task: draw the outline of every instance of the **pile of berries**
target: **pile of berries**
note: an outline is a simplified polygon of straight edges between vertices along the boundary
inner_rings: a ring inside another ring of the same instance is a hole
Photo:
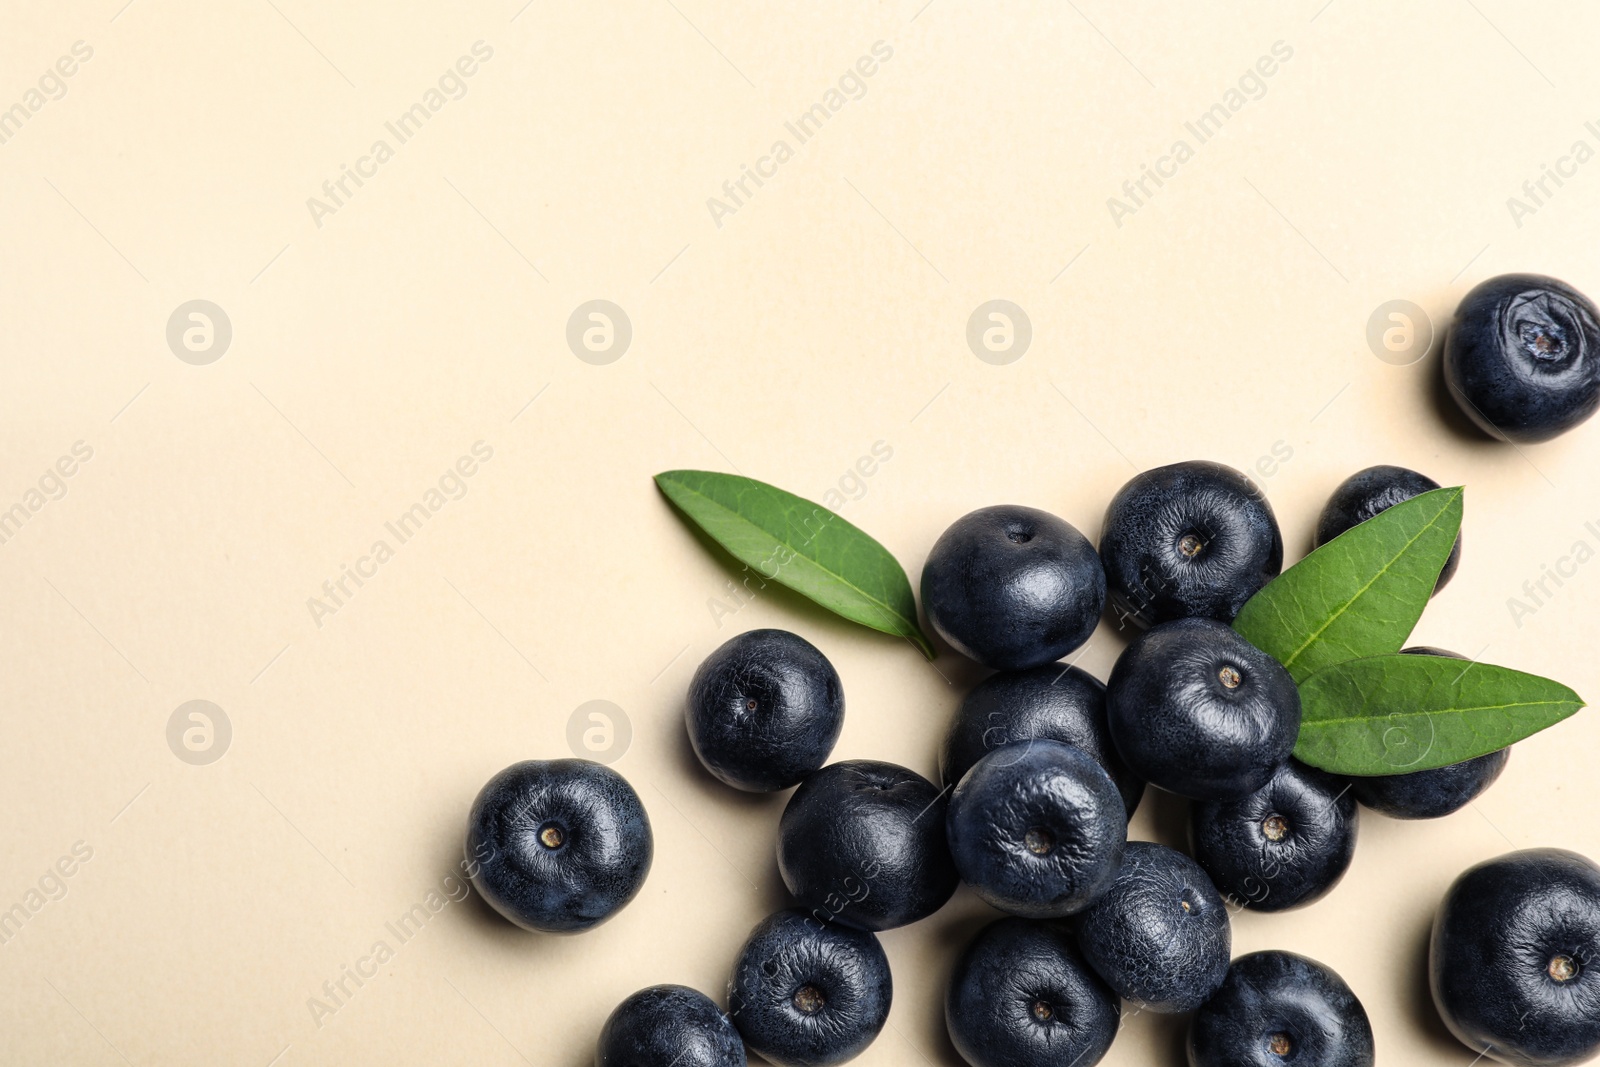
[[[920,578],[926,620],[950,647],[995,671],[965,695],[939,754],[941,785],[901,766],[866,759],[826,763],[843,725],[844,693],[838,673],[816,646],[786,630],[753,630],[729,640],[700,664],[687,693],[687,734],[706,771],[734,789],[766,793],[796,787],[778,824],[777,865],[795,903],[758,923],[733,964],[725,1011],[704,994],[681,986],[651,986],[622,1001],[599,1034],[597,1067],[738,1067],[751,1051],[782,1067],[823,1067],[860,1054],[885,1026],[893,994],[889,964],[875,934],[931,916],[964,884],[1003,915],[981,929],[953,963],[944,1010],[952,1045],[974,1067],[1092,1067],[1113,1044],[1125,1000],[1146,1012],[1191,1013],[1187,1049],[1191,1066],[1371,1067],[1374,1037],[1359,997],[1328,966],[1284,950],[1231,957],[1230,910],[1278,911],[1311,905],[1339,883],[1354,853],[1361,805],[1398,819],[1434,819],[1461,809],[1501,775],[1509,749],[1436,770],[1348,780],[1295,761],[1301,695],[1287,670],[1228,625],[1244,604],[1283,569],[1283,541],[1270,503],[1242,473],[1196,460],[1140,473],[1110,501],[1098,549],[1069,522],[1030,507],[990,506],[959,519],[935,543]],[[1459,877],[1437,915],[1430,962],[1435,1001],[1447,1026],[1471,1048],[1512,1064],[1574,1064],[1600,1051],[1600,866],[1571,852],[1535,848],[1483,863]],[[653,858],[650,824],[633,788],[608,767],[573,759],[517,763],[490,780],[471,809],[467,845],[479,893],[506,918],[531,930],[574,932],[603,922],[637,894]],[[1537,440],[1576,424],[1600,405],[1594,306],[1551,279],[1510,276],[1483,284],[1467,298],[1445,359],[1450,388],[1471,415],[1510,440]],[[1386,465],[1357,472],[1336,489],[1316,526],[1319,544],[1438,484],[1416,471]],[[1127,826],[1148,784],[1190,800],[1189,851],[1127,839]],[[1061,660],[1086,642],[1108,608],[1140,630],[1104,683]],[[1455,573],[1459,541],[1437,584]]]

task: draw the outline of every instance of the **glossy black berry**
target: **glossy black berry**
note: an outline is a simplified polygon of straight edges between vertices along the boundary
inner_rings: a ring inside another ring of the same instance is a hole
[[[941,775],[946,786],[954,786],[983,755],[1004,745],[1041,739],[1061,741],[1083,749],[1105,768],[1118,788],[1130,818],[1143,794],[1145,783],[1126,766],[1111,741],[1106,714],[1105,685],[1080,668],[1054,663],[1029,669],[996,673],[977,685],[960,704],[941,750]]]
[[[1351,778],[1352,791],[1360,803],[1391,817],[1401,819],[1433,819],[1453,813],[1487,790],[1501,774],[1509,758],[1510,747],[1463,762],[1435,769],[1384,776]],[[1455,653],[1427,646],[1417,646],[1402,650],[1410,654],[1423,654],[1458,659],[1465,658]]]
[[[1053,662],[1083,644],[1095,629],[1105,603],[1105,576],[1093,545],[1071,524],[1046,512],[1027,507],[1003,505],[979,509],[954,522],[936,541],[924,566],[921,581],[922,606],[930,624],[953,648],[982,664],[1000,670],[1022,669]]]
[[[614,1009],[601,1030],[595,1058],[595,1067],[745,1067],[747,1060],[743,1042],[732,1022],[708,996],[688,987],[667,984],[648,987],[629,996]]]
[[[1115,993],[1086,965],[1067,930],[1057,923],[1006,917],[985,926],[959,956],[946,991],[945,1008],[947,1031],[958,1053],[973,1067],[1090,1067],[1102,1060],[1117,1033],[1121,1006]]]
[[[1358,830],[1358,807],[1346,781],[1291,759],[1282,765],[1268,783],[1254,793],[1234,800],[1196,803],[1191,809],[1190,829],[1192,853],[1226,899],[1252,910],[1274,912],[1310,904],[1330,891],[1344,875],[1353,857]]]
[[[1418,472],[1400,466],[1379,465],[1366,468],[1349,477],[1337,487],[1321,512],[1315,534],[1315,543],[1318,547],[1394,505],[1440,487],[1434,480]],[[1460,533],[1435,583],[1435,592],[1444,587],[1457,570],[1461,551]]]
[[[948,794],[920,775],[893,764],[864,759],[831,764],[809,776],[792,795],[780,820],[777,851],[779,870],[788,890],[821,921],[837,920],[875,932],[921,920],[940,908],[955,891],[959,879],[944,836]]]
[[[1333,970],[1309,958],[1282,951],[1264,951],[1242,956],[1232,964],[1218,991],[1197,1012],[1191,1022],[1188,1040],[1190,1067],[1373,1067],[1375,1056],[1372,1028],[1361,1002]]]
[[[1111,599],[1120,616],[1143,627],[1180,618],[1199,617],[1231,622],[1248,599],[1282,570],[1282,537],[1271,506],[1252,481],[1233,468],[1215,462],[1189,461],[1150,470],[1137,475],[1119,490],[1108,508],[1102,531],[1100,549]]]
[[[1043,740],[1000,748],[979,760],[952,793],[946,824],[950,848],[962,880],[990,905],[1007,913],[1032,918],[1062,917],[1083,910],[1110,885],[1120,864],[1126,840],[1126,817],[1122,799],[1102,766],[1080,749],[1055,741]]]
[[[1298,690],[1291,676],[1278,662],[1223,623],[1193,617],[1160,625],[1138,637],[1119,657],[1108,683],[1108,720],[1114,744],[1128,765],[1154,785],[1192,799],[1210,800],[1241,797],[1262,787],[1293,749],[1299,732],[1301,710]]]
[[[824,924],[797,908],[772,914],[755,927],[741,951],[729,983],[729,1013],[749,1049],[779,1067],[825,1067],[853,1058],[870,1045],[887,1020],[892,998],[892,982],[887,959],[874,934],[838,923]]]
[[[566,933],[586,930],[606,920],[635,897],[651,866],[654,844],[649,821],[636,792],[619,774],[600,764],[578,758],[515,763],[490,779],[475,799],[469,816],[465,850],[470,879],[481,896],[504,917],[525,929]]]
[[[1359,525],[1380,512],[1438,487],[1432,478],[1405,467],[1391,467],[1382,465],[1355,472],[1335,489],[1317,519],[1317,547],[1321,547],[1351,528]],[[1461,562],[1461,534],[1457,533],[1455,543],[1433,587],[1436,594],[1452,578]]]
[[[1436,769],[1391,776],[1353,778],[1352,791],[1361,804],[1393,818],[1402,819],[1434,819],[1456,812],[1490,787],[1502,773],[1509,759],[1510,747],[1468,761]]]
[[[1447,388],[1465,414],[1491,437],[1519,443],[1545,441],[1589,419],[1600,403],[1600,315],[1589,298],[1557,279],[1531,274],[1506,274],[1482,282],[1464,297],[1446,343],[1443,362]]]
[[[1173,849],[1148,842],[1128,842],[1121,867],[1111,886],[1076,920],[1080,949],[1091,967],[1117,994],[1143,1008],[1163,1014],[1193,1011],[1217,989],[1228,969],[1231,956],[1231,927],[1225,903],[1204,870],[1191,858]]]
[[[789,631],[763,628],[738,635],[713,651],[699,667],[690,684],[685,718],[692,747],[706,768],[723,782],[746,791],[776,791],[793,786],[825,763],[843,727],[844,698],[839,676],[827,658],[809,642]]]
[[[1471,1049],[1507,1064],[1549,1067],[1580,1063],[1600,1053],[1600,867],[1581,855],[1561,849],[1539,848],[1515,852],[1471,867],[1451,886],[1435,919],[1430,946],[1430,980],[1436,1006],[1451,1031]]]

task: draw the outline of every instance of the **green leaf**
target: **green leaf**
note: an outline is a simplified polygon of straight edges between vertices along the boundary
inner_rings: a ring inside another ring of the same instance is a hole
[[[1431,490],[1389,508],[1333,539],[1275,578],[1247,602],[1233,623],[1235,631],[1280,661],[1299,683],[1324,668],[1346,660],[1399,651],[1431,597],[1439,574],[1458,536],[1463,511],[1462,487]]]
[[[1294,755],[1302,761],[1335,773],[1362,776],[1402,774],[1446,766],[1499,750],[1572,715],[1585,704],[1575,691],[1553,680],[1489,664],[1418,654],[1388,654],[1347,661],[1317,672],[1301,684],[1302,724]]]
[[[763,578],[787,586],[841,616],[880,631],[906,638],[930,660],[937,654],[916,622],[916,605],[906,572],[880,543],[827,508],[757,480],[709,471],[677,470],[655,475],[655,483],[681,513]]]

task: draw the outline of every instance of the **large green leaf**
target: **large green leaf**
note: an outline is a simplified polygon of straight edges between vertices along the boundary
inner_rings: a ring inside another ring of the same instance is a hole
[[[1410,773],[1449,765],[1499,750],[1573,715],[1584,703],[1575,691],[1552,680],[1489,664],[1419,654],[1388,654],[1352,660],[1318,671],[1301,684],[1302,724],[1294,755],[1304,762],[1340,774],[1364,776]]]
[[[906,638],[931,660],[936,652],[916,622],[916,607],[910,583],[902,567],[880,543],[829,509],[770,485],[746,477],[706,471],[676,470],[655,475],[656,485],[681,512],[739,560],[756,570],[762,577],[795,590],[841,616],[880,631]]]
[[[1322,669],[1345,660],[1399,651],[1427,604],[1461,527],[1464,490],[1455,486],[1429,491],[1389,508],[1325,544],[1273,580],[1246,603],[1232,625],[1242,636],[1280,661],[1299,683]]]

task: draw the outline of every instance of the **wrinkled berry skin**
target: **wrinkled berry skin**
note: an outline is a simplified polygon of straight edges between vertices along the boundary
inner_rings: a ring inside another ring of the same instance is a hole
[[[1430,950],[1430,980],[1435,1003],[1448,1028],[1468,1047],[1501,1062],[1526,1067],[1556,1067],[1583,1062],[1600,1051],[1600,867],[1581,855],[1554,847],[1518,851],[1471,867],[1449,889],[1434,922]]]
[[[780,873],[788,890],[822,922],[835,919],[873,932],[905,925],[930,915],[950,900],[959,880],[944,834],[948,796],[927,779],[903,767],[878,761],[854,760],[831,764],[809,776],[792,795],[779,822],[777,856]]]
[[[947,823],[948,842],[960,876],[983,900],[1001,911],[1029,918],[1058,918],[1083,910],[1111,884],[1121,861],[1126,841],[1126,817],[1122,799],[1103,767],[1080,749],[1054,741],[1042,740],[1000,748],[981,758],[951,794]]]
[[[940,761],[942,781],[952,788],[983,755],[1003,745],[1039,739],[1062,741],[1084,750],[1107,770],[1123,799],[1130,819],[1144,793],[1145,783],[1126,766],[1112,743],[1107,722],[1105,685],[1080,668],[1053,663],[1044,666],[994,674],[975,687],[961,703],[942,747]]]
[[[871,1044],[887,1020],[892,1000],[892,982],[887,959],[874,934],[837,923],[824,925],[797,908],[775,913],[757,925],[743,946],[728,987],[729,1013],[749,1049],[779,1067],[825,1067],[851,1059]]]
[[[1231,957],[1231,927],[1225,903],[1202,868],[1189,857],[1173,849],[1149,842],[1128,842],[1120,870],[1110,888],[1076,920],[1080,949],[1091,967],[1117,993],[1143,1009],[1161,1013],[1181,1013],[1197,1009],[1221,984]]]
[[[984,665],[999,670],[1023,669],[1053,662],[1086,642],[1098,623],[1106,597],[1105,575],[1094,547],[1074,526],[1047,512],[1022,506],[1004,505],[979,509],[954,522],[935,542],[921,576],[922,605],[930,624],[954,649]]]
[[[1130,768],[1156,786],[1193,800],[1220,800],[1240,797],[1262,788],[1293,749],[1301,722],[1300,692],[1282,665],[1221,622],[1193,617],[1158,626],[1137,638],[1120,656],[1108,681],[1107,701],[1110,732],[1118,750]]]
[[[469,816],[465,850],[470,880],[481,896],[506,919],[528,930],[567,933],[584,931],[608,919],[636,895],[651,867],[654,843],[648,817],[634,789],[615,771],[586,759],[517,762],[491,778],[475,799]]]
[[[1349,477],[1336,488],[1320,515],[1315,535],[1315,545],[1319,547],[1362,522],[1399,503],[1440,487],[1434,480],[1418,472],[1400,466],[1378,465],[1366,468]],[[1436,581],[1435,592],[1444,587],[1457,570],[1461,551],[1460,533]]]
[[[743,1042],[734,1026],[711,999],[696,990],[671,984],[647,987],[629,996],[614,1009],[600,1032],[594,1067],[746,1067],[747,1060]]]
[[[1102,1060],[1117,1033],[1121,1006],[1115,993],[1085,964],[1068,931],[1056,923],[1005,917],[984,927],[958,958],[946,990],[945,1009],[947,1031],[958,1053],[973,1067],[1090,1067]]]
[[[746,791],[769,792],[791,787],[825,763],[843,727],[844,699],[840,678],[828,659],[810,643],[791,632],[775,629],[759,629],[735,636],[710,654],[697,670],[690,685],[686,709],[686,723],[691,744],[704,766],[722,782]]]
[[[1143,627],[1182,618],[1199,617],[1230,623],[1247,600],[1282,570],[1283,542],[1273,509],[1257,487],[1245,475],[1227,465],[1206,461],[1189,461],[1145,471],[1120,488],[1106,512],[1100,546],[1109,592],[1119,615]]]
[[[1446,385],[1462,411],[1488,435],[1509,442],[1530,443],[1549,440],[1587,420],[1600,404],[1600,315],[1589,298],[1556,279],[1534,274],[1506,274],[1482,282],[1467,294],[1459,307],[1444,350],[1443,366]]]
[[[1251,910],[1277,912],[1309,904],[1329,892],[1344,875],[1354,854],[1358,825],[1358,808],[1345,780],[1290,759],[1261,790],[1236,800],[1193,804],[1191,809],[1190,832],[1193,855],[1225,898]]]
[[[1510,747],[1460,763],[1435,769],[1386,776],[1354,777],[1350,780],[1353,793],[1361,804],[1396,819],[1434,819],[1453,813],[1487,790],[1499,777],[1508,761]],[[1460,654],[1428,646],[1415,646],[1401,650],[1408,654],[1421,654],[1465,660]]]
[[[1190,1067],[1373,1067],[1375,1060],[1374,1037],[1364,1007],[1343,980],[1329,968],[1308,958],[1284,951],[1264,951],[1242,956],[1231,965],[1219,991],[1199,1009],[1190,1024],[1188,1046]]]

